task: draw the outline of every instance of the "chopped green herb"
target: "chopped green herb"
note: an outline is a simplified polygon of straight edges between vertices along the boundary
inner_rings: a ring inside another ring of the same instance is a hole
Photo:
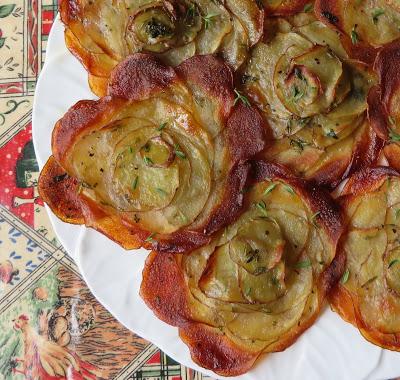
[[[307,4],[306,4],[303,10],[306,13],[308,13],[312,11],[313,9],[313,4],[311,3]]]
[[[247,288],[245,292],[245,296],[249,296],[252,290],[252,288],[250,287],[248,288]]]
[[[242,81],[241,79],[242,84],[247,84],[249,83],[258,81],[258,78],[247,74],[244,74],[242,77]]]
[[[175,146],[175,152],[174,150],[175,155],[182,159],[186,159],[186,154],[182,151],[181,150],[179,145],[177,143]]]
[[[207,14],[206,16],[202,17],[204,21],[204,25],[205,29],[208,29],[210,26],[214,18],[218,16],[218,14]]]
[[[307,260],[297,262],[294,266],[294,268],[298,269],[302,269],[307,268],[311,266],[311,262],[310,259],[305,259]]]
[[[390,123],[393,125],[396,125],[395,119],[391,116],[388,117]]]
[[[357,44],[359,42],[359,38],[358,34],[355,29],[355,26],[354,26],[351,32],[351,40],[353,44]]]
[[[390,130],[389,135],[390,140],[393,142],[399,142],[400,140],[400,134],[399,134],[392,130]]]
[[[160,194],[164,196],[168,193],[164,190],[160,188],[156,188],[156,191]]]
[[[320,214],[320,211],[317,212],[311,216],[311,223],[314,227],[319,228],[319,226],[317,222],[317,219]]]
[[[348,268],[347,268],[342,277],[340,281],[343,284],[347,283],[347,282],[349,278],[350,272]]]
[[[144,163],[148,166],[150,166],[154,164],[150,157],[145,156],[143,159]]]
[[[293,88],[291,100],[295,102],[296,102],[302,98],[305,94],[304,91],[300,90],[297,86],[293,86]]]
[[[265,215],[267,215],[267,208],[265,202],[261,200],[260,202],[256,203],[256,207]]]
[[[331,130],[326,134],[328,137],[331,137],[335,139],[338,139],[338,137],[334,130],[333,129],[329,129]]]
[[[365,282],[361,287],[363,288],[370,284],[378,278],[378,276],[375,276]]]
[[[140,177],[136,176],[132,184],[132,187],[134,191],[136,189],[138,185],[139,178]]]
[[[257,267],[253,274],[256,276],[266,273],[267,269],[265,266],[260,266],[262,267]]]
[[[276,185],[276,184],[273,183],[269,185],[264,192],[263,195],[267,195],[275,189]]]
[[[400,215],[400,209],[396,209],[395,214],[395,215],[396,220]]]
[[[167,126],[167,122],[165,122],[161,124],[157,129],[157,131],[161,131]]]
[[[309,145],[309,143],[308,143],[303,140],[299,138],[295,139],[291,139],[290,142],[290,146],[291,146],[300,152],[302,152],[303,151],[305,146]]]
[[[390,268],[397,263],[399,263],[400,261],[399,259],[395,259],[393,260],[389,263],[388,268]]]
[[[373,11],[372,16],[374,24],[377,24],[378,22],[379,17],[383,15],[386,12],[383,9],[379,8],[378,8]]]
[[[235,106],[237,102],[240,101],[246,106],[249,107],[251,105],[247,97],[242,94],[236,89],[234,89],[234,91],[236,95],[236,97],[234,101],[234,104]]]
[[[253,261],[253,260],[258,261],[260,257],[258,249],[251,249],[246,255],[246,262],[247,264]]]
[[[290,186],[288,185],[284,185],[284,189],[291,194],[294,195],[295,193],[294,189]]]
[[[129,147],[129,150],[132,155],[133,152],[133,148],[131,147]]]
[[[145,242],[152,242],[155,240],[153,239],[156,234],[157,233],[151,233],[145,240]]]

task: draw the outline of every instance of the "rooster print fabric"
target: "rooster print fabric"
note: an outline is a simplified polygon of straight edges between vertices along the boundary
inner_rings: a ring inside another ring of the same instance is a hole
[[[128,331],[113,318],[95,299],[85,285],[76,267],[55,237],[37,189],[39,171],[32,143],[31,118],[33,98],[37,79],[45,58],[47,39],[58,8],[57,0],[0,0],[0,237],[0,380],[92,380],[96,379],[143,380],[201,380],[207,378],[176,363],[148,342]]]

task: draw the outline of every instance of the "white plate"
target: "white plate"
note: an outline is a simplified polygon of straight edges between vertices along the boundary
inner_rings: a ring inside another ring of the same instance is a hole
[[[180,363],[214,377],[215,374],[200,368],[191,360],[188,349],[180,340],[176,329],[158,320],[140,298],[138,292],[141,280],[141,273],[147,253],[144,249],[127,252],[114,243],[95,231],[62,223],[50,211],[50,217],[59,239],[68,252],[76,261],[90,289],[97,298],[121,323],[134,332],[158,346],[165,352]],[[306,380],[337,380],[388,379],[400,375],[400,354],[381,349],[365,341],[356,329],[326,308],[321,317],[293,346],[281,353],[272,354],[259,360],[255,368],[248,373],[237,378],[245,380],[286,380],[291,379]],[[58,17],[49,36],[46,63],[37,85],[33,114],[33,134],[35,150],[41,168],[51,153],[50,146],[51,132],[56,121],[78,100],[95,98],[87,86],[87,74],[76,59],[67,51],[64,42],[62,25]]]

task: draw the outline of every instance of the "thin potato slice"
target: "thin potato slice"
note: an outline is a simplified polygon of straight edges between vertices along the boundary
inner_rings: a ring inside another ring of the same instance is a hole
[[[261,161],[255,161],[251,189],[246,195],[247,209],[240,218],[214,237],[210,244],[185,255],[167,255],[154,252],[149,256],[144,269],[141,296],[158,317],[166,322],[179,328],[180,335],[190,349],[193,360],[202,366],[222,375],[234,376],[246,372],[261,353],[280,351],[291,345],[313,322],[318,315],[326,295],[343,273],[345,258],[341,251],[337,251],[337,244],[342,232],[342,222],[340,212],[328,194],[295,177],[283,167]],[[297,229],[292,225],[297,222]]]
[[[308,179],[314,179],[321,185],[326,185],[333,188],[342,180],[359,169],[376,161],[383,145],[382,136],[372,127],[377,117],[366,111],[375,104],[369,94],[372,87],[377,84],[377,76],[370,66],[350,58],[337,33],[309,14],[302,13],[290,18],[271,21],[271,28],[267,30],[267,37],[253,48],[250,59],[245,67],[242,79],[244,91],[262,111],[270,127],[273,140],[263,154],[266,159],[289,167],[298,175]]]
[[[400,258],[399,241],[400,225],[399,212],[400,173],[388,167],[376,167],[363,170],[351,177],[345,186],[339,199],[346,215],[347,232],[341,237],[341,246],[347,254],[346,270],[340,283],[335,287],[330,299],[333,309],[339,313],[342,317],[356,326],[367,340],[384,348],[400,351],[399,339],[400,335],[400,303],[399,270]]]
[[[209,0],[174,0],[170,1],[150,0],[61,0],[60,5],[61,18],[66,28],[66,43],[68,48],[81,62],[90,75],[89,83],[93,92],[102,97],[107,93],[102,81],[107,80],[113,68],[129,55],[139,52],[155,53],[165,64],[176,66],[192,56],[219,53],[235,70],[246,60],[248,51],[261,37],[263,30],[264,11],[260,9],[256,2],[251,0],[232,0],[222,3]]]
[[[213,56],[194,57],[174,69],[163,64],[153,56],[138,53],[122,62],[112,73],[107,96],[96,101],[81,101],[71,108],[54,128],[52,145],[53,155],[40,177],[39,188],[43,198],[61,219],[75,223],[85,224],[101,231],[127,249],[143,246],[169,252],[186,252],[209,242],[209,236],[234,220],[241,211],[243,200],[243,191],[249,169],[248,159],[264,148],[264,126],[261,116],[253,107],[234,103],[233,80],[230,68]],[[242,140],[245,135],[253,143],[244,147]],[[200,97],[208,101],[199,103]]]

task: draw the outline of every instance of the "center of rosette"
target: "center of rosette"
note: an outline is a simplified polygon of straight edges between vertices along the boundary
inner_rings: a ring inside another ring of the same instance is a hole
[[[186,153],[174,147],[179,146],[174,143],[172,137],[164,133],[159,135],[153,136],[154,132],[154,128],[140,129],[129,135],[118,144],[117,151],[115,155],[115,165],[112,182],[118,207],[125,211],[141,211],[164,208],[170,204],[180,184],[180,165],[177,159],[177,152],[183,155]]]
[[[202,29],[202,19],[199,11],[196,5],[190,2],[184,2],[178,5],[166,2],[152,4],[141,9],[135,14],[130,16],[130,20],[127,29],[127,39],[133,44],[138,42],[143,44],[143,49],[149,51],[157,53],[161,53],[166,51],[172,47],[181,46],[194,40],[197,34]]]
[[[277,62],[274,79],[274,84],[279,98],[287,110],[299,117],[303,118],[326,112],[332,107],[343,73],[342,63],[339,58],[334,55],[327,46],[321,46],[317,45],[306,51],[300,51],[298,46],[289,47]]]

